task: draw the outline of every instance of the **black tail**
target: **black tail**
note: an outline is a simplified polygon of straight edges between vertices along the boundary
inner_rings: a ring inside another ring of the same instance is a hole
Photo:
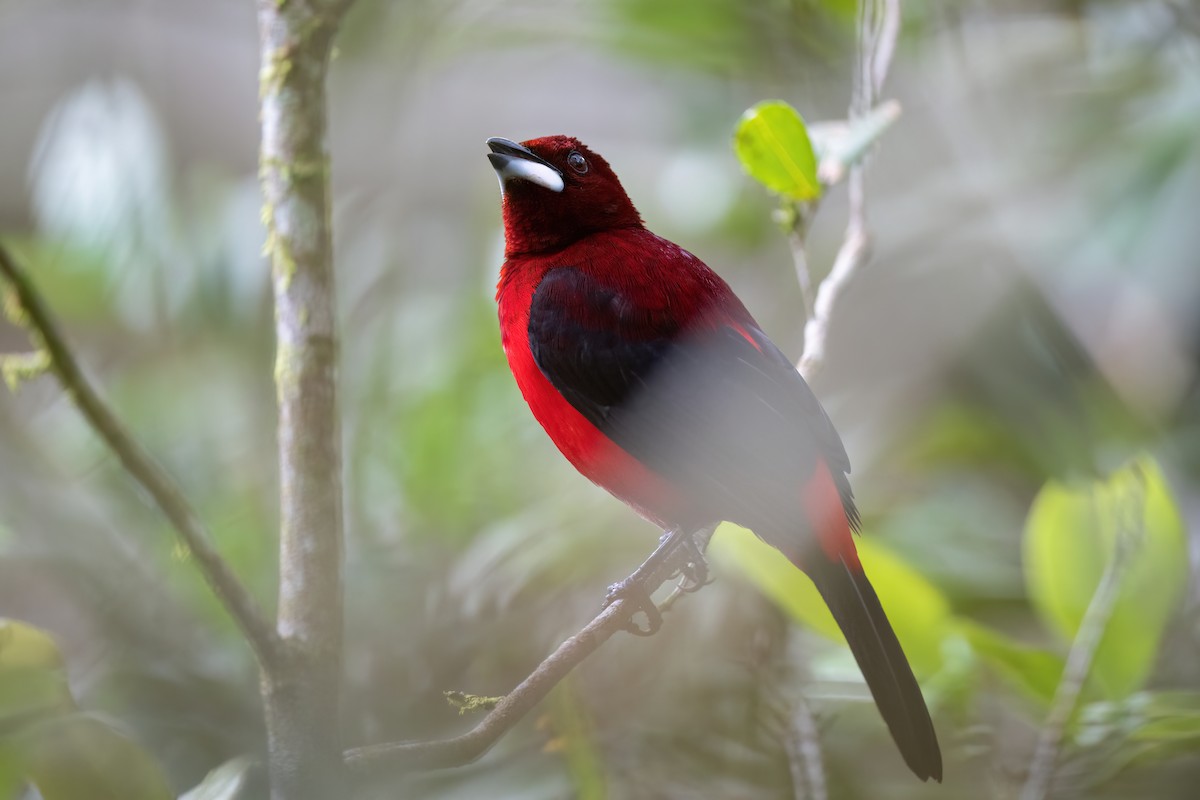
[[[804,569],[810,575],[846,638],[884,720],[906,763],[920,779],[942,781],[942,758],[935,731],[919,686],[873,588],[861,568],[847,566],[843,561],[833,562],[824,557],[816,556],[805,562]]]

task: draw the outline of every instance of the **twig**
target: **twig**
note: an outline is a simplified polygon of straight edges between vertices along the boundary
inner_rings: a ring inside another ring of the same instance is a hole
[[[823,184],[828,187],[840,180],[849,164],[848,194],[849,219],[843,241],[829,275],[821,283],[806,322],[804,351],[798,363],[798,369],[811,382],[824,363],[829,325],[839,300],[855,274],[870,256],[870,238],[867,225],[865,203],[865,159],[871,147],[899,115],[899,105],[893,102],[874,107],[890,67],[900,28],[900,0],[860,0],[858,11],[858,52],[845,144],[836,151],[838,158],[827,163],[824,157],[819,171]],[[798,272],[808,273],[805,245],[807,221],[804,230],[793,237],[792,249]]]
[[[1122,497],[1117,534],[1113,552],[1093,594],[1070,649],[1050,710],[1044,723],[1032,758],[1028,777],[1020,796],[1021,800],[1043,800],[1049,792],[1066,728],[1077,707],[1079,698],[1089,676],[1096,652],[1109,623],[1123,580],[1131,561],[1130,557],[1143,535],[1144,492],[1140,483],[1130,496]]]
[[[342,469],[337,384],[336,308],[332,259],[325,85],[334,37],[349,0],[258,1],[261,58],[259,107],[261,123],[260,178],[268,238],[265,250],[271,259],[277,345],[275,368],[281,498],[278,632],[287,647],[288,668],[266,678],[263,688],[266,715],[272,798],[280,799],[344,797],[342,749],[338,729],[342,675],[343,601]]]
[[[212,544],[211,537],[179,487],[114,414],[84,374],[47,306],[29,278],[4,247],[0,245],[0,270],[15,292],[23,319],[50,358],[50,367],[87,421],[117,457],[124,468],[152,498],[192,556],[206,581],[247,640],[262,667],[268,671],[277,663],[281,652],[279,639],[248,591]]]
[[[815,309],[811,274],[807,258],[806,241],[811,220],[816,211],[818,200],[796,204],[793,213],[795,217],[788,233],[788,237],[803,301],[806,320],[812,320]]]

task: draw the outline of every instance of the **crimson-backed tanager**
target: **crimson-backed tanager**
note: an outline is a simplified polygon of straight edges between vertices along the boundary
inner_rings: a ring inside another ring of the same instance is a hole
[[[941,752],[920,688],[858,558],[852,534],[860,525],[848,477],[851,468],[842,441],[815,395],[792,364],[768,338],[725,281],[690,252],[648,231],[608,163],[573,137],[549,136],[520,144],[501,138],[488,139],[489,158],[500,179],[506,248],[497,297],[503,347],[522,395],[556,446],[581,473],[666,530],[698,531],[722,520],[748,527],[810,576],[840,626],[904,760],[919,778],[942,780]]]

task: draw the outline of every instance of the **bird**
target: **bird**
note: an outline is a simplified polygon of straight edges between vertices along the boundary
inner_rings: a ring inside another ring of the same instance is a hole
[[[519,143],[500,137],[488,138],[488,158],[500,182],[505,251],[496,293],[502,347],[522,397],[560,452],[582,474],[664,530],[694,532],[727,520],[751,530],[810,577],[843,633],[903,760],[920,780],[942,780],[942,752],[921,689],[857,555],[853,537],[861,522],[849,481],[850,462],[840,437],[813,391],[724,280],[695,255],[648,230],[609,163],[574,137],[556,134]]]

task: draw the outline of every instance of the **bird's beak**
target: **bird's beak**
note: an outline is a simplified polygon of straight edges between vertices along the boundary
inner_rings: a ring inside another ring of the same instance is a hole
[[[565,186],[561,171],[528,149],[510,140],[494,136],[486,141],[492,152],[487,156],[497,174],[503,193],[506,182],[510,180],[524,180],[555,192],[562,192]]]

